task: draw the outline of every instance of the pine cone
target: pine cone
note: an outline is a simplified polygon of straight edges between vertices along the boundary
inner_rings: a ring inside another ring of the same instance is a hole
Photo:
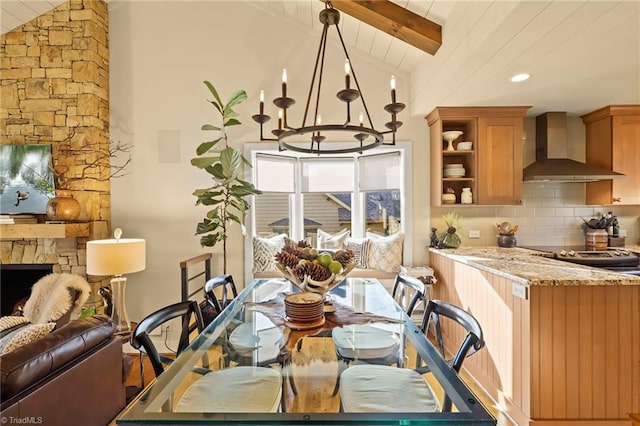
[[[325,267],[319,264],[311,263],[307,263],[307,273],[310,277],[312,279],[316,281],[323,281],[327,279],[331,276],[331,272]]]
[[[304,264],[298,264],[294,267],[292,269],[294,274],[298,279],[300,282],[304,281],[305,275],[308,275],[307,269],[308,270],[308,265],[312,265],[312,263],[306,263]]]
[[[284,252],[290,253],[294,255],[299,259],[314,260],[316,256],[310,253],[305,253],[303,248],[298,246],[286,246],[281,250]]]
[[[281,251],[275,255],[275,258],[276,262],[288,267],[293,268],[297,265],[298,265],[299,259],[295,254],[284,251]]]
[[[297,246],[303,248],[311,248],[311,246],[308,242],[304,240],[301,240],[297,242]]]
[[[335,253],[334,256],[334,260],[340,262],[344,269],[348,265],[352,263],[354,259],[354,254],[352,250],[348,249],[343,249],[345,250],[340,250]]]

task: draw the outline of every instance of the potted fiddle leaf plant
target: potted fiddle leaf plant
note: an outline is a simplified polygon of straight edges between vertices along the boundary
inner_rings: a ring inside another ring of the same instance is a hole
[[[222,123],[222,125],[204,124],[201,129],[205,131],[212,131],[217,132],[217,137],[210,141],[204,142],[197,147],[197,156],[190,161],[192,165],[205,171],[211,178],[213,182],[212,186],[202,189],[196,189],[192,194],[197,197],[196,206],[203,205],[211,208],[207,213],[205,218],[196,226],[196,235],[201,235],[200,242],[201,246],[212,247],[221,242],[223,254],[223,273],[227,274],[227,257],[226,246],[230,225],[234,223],[241,225],[244,233],[244,221],[246,213],[250,206],[247,200],[249,196],[262,194],[259,190],[251,183],[240,178],[242,164],[251,168],[251,163],[246,159],[240,150],[228,145],[228,127],[241,125],[233,108],[247,99],[247,93],[243,90],[234,91],[227,102],[223,103],[216,89],[208,80],[205,84],[214,97],[210,102],[214,107]]]

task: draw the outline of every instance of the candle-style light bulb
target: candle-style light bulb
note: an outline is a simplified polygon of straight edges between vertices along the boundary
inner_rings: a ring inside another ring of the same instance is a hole
[[[363,125],[364,117],[362,112],[360,112],[359,117],[359,121],[361,126]]]
[[[278,111],[278,128],[279,130],[282,129],[282,125],[283,111],[284,110],[280,109]]]
[[[350,64],[348,59],[345,59],[344,69],[345,73],[345,85],[346,89],[349,89],[350,87]]]
[[[287,73],[286,68],[284,68],[282,74],[282,97],[286,97],[287,95]]]
[[[264,114],[264,91],[262,90],[260,90],[260,95],[259,110],[261,115]]]
[[[395,91],[396,85],[395,77],[393,74],[391,77],[390,83],[391,91],[392,103],[395,103],[396,101],[396,89]]]
[[[316,118],[316,125],[321,125],[322,121],[321,116],[319,113]]]

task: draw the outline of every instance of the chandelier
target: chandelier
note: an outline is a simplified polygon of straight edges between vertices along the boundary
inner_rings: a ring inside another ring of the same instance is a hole
[[[391,76],[390,84],[391,92],[391,102],[383,107],[391,116],[391,121],[385,123],[386,131],[379,131],[374,128],[366,103],[339,28],[340,14],[328,0],[318,16],[323,28],[301,126],[297,127],[290,126],[287,120],[287,111],[297,102],[287,92],[287,74],[284,68],[282,75],[282,94],[272,101],[278,109],[278,117],[277,128],[270,131],[276,138],[265,138],[263,132],[263,126],[272,118],[264,113],[264,91],[260,91],[259,113],[252,116],[253,120],[260,124],[260,141],[278,141],[279,151],[288,150],[305,153],[324,154],[359,153],[383,145],[395,145],[395,135],[402,122],[397,120],[396,115],[404,109],[405,105],[396,101],[395,77]],[[345,57],[345,87],[336,93],[336,97],[346,104],[346,118],[343,123],[333,124],[323,124],[320,113],[320,103],[327,38],[330,26],[334,26],[340,41]],[[344,147],[339,148],[323,145],[327,133],[342,132],[350,134],[351,139],[342,143]],[[359,125],[353,124],[351,115],[352,103],[361,98],[363,112],[359,112]],[[312,123],[307,123],[314,91],[316,95]],[[301,135],[309,135],[309,144],[305,146],[300,143]],[[384,134],[391,134],[392,142],[384,143]],[[351,77],[355,83],[355,88],[351,87]],[[369,125],[365,125],[365,117]],[[291,140],[296,139],[296,144]]]

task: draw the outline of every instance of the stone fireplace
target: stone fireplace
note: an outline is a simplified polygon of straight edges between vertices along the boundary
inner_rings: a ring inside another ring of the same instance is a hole
[[[108,9],[103,0],[71,0],[0,37],[0,73],[1,77],[0,132],[2,144],[50,144],[53,149],[53,161],[68,166],[70,173],[79,176],[81,168],[90,161],[78,146],[64,152],[58,152],[57,145],[74,133],[98,143],[101,149],[109,150],[109,74]],[[0,225],[0,260],[2,269],[41,271],[45,264],[54,272],[67,272],[86,276],[85,248],[87,240],[108,238],[110,234],[110,181],[81,180],[72,186],[73,195],[81,204],[81,213],[76,224],[47,224],[45,216],[38,216],[38,224]],[[97,305],[98,288],[109,280],[98,281],[89,276],[93,294],[88,303]],[[3,302],[5,297],[5,279],[2,283]],[[32,280],[25,274],[25,280]]]

